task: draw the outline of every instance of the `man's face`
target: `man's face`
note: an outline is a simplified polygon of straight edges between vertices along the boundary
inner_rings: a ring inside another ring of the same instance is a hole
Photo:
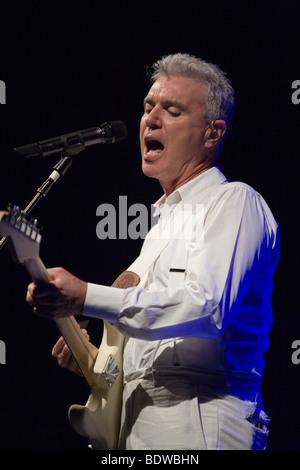
[[[201,103],[201,97],[206,93],[206,85],[191,79],[179,76],[162,76],[154,83],[145,99],[144,111],[140,125],[140,138],[142,158],[142,169],[145,175],[159,180],[164,190],[168,194],[187,181],[211,166],[205,151],[205,134],[209,126],[203,117],[203,107]]]

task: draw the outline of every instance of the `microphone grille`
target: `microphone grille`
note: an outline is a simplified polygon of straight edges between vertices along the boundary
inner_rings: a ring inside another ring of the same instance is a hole
[[[114,142],[116,142],[122,140],[126,138],[128,133],[126,124],[122,121],[110,121],[109,123],[112,129],[112,135],[114,138]]]

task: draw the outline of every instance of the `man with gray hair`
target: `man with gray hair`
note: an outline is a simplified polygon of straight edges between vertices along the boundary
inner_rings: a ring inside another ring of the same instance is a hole
[[[145,239],[142,254],[148,251],[155,237],[166,238],[165,245],[142,276],[138,285],[125,289],[102,286],[84,282],[61,268],[49,269],[52,289],[32,282],[28,287],[27,300],[38,314],[54,318],[77,314],[100,318],[110,323],[126,336],[123,360],[124,372],[123,404],[119,443],[119,449],[144,450],[265,449],[267,440],[269,419],[263,409],[260,388],[264,364],[263,353],[268,349],[272,315],[271,299],[272,277],[279,258],[279,238],[277,225],[267,204],[255,190],[242,182],[228,182],[217,164],[223,140],[228,132],[233,116],[234,96],[230,82],[218,67],[187,54],[172,54],[155,63],[151,71],[151,87],[144,101],[144,111],[140,125],[140,139],[143,173],[159,180],[164,194],[155,205],[160,220]],[[61,366],[70,367],[70,352],[61,338],[52,352]],[[183,231],[178,220],[189,229]]]

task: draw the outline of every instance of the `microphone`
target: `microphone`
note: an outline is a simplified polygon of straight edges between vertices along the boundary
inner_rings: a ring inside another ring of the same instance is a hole
[[[124,139],[127,137],[127,128],[124,122],[120,121],[111,121],[101,124],[100,126],[74,132],[50,139],[18,147],[12,150],[17,153],[26,158],[31,157],[46,157],[58,154],[66,155],[69,156],[76,155],[85,149],[86,147],[102,143],[107,144],[114,143]]]

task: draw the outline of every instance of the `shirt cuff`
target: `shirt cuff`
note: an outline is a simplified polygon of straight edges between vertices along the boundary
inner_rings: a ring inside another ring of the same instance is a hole
[[[111,323],[116,323],[118,320],[118,316],[121,309],[123,294],[123,289],[99,285],[91,283],[88,283],[87,291],[84,305],[82,314],[85,316],[97,318],[109,321]]]

